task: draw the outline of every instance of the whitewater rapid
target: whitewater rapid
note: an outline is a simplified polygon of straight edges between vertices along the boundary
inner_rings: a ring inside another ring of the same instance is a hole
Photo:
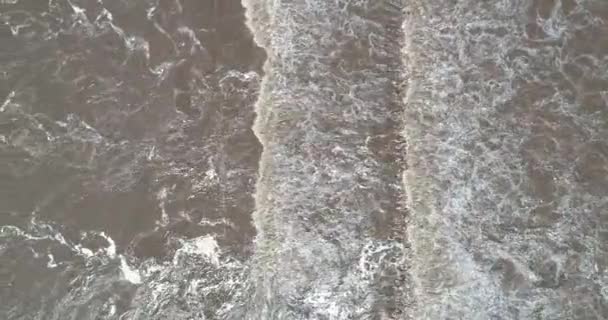
[[[426,1],[377,2],[369,1],[246,1],[249,22],[257,42],[268,54],[254,129],[264,148],[256,194],[255,224],[258,231],[253,268],[256,291],[249,316],[253,319],[603,319],[608,312],[606,217],[608,198],[606,138],[607,54],[606,4],[599,1],[561,1],[430,2]],[[392,155],[388,160],[374,145],[374,138]],[[370,259],[369,252],[387,253]]]
[[[172,319],[279,320],[606,319],[608,314],[608,3],[604,0],[242,0],[169,0],[0,0],[0,302],[1,319]]]
[[[605,319],[608,312],[607,234],[608,220],[608,129],[606,125],[608,89],[608,7],[604,1],[501,1],[483,2],[473,0],[453,2],[429,1],[410,1],[411,12],[404,24],[404,74],[408,87],[404,96],[405,115],[403,131],[407,144],[407,170],[403,173],[411,219],[407,226],[408,241],[412,248],[411,267],[417,304],[410,311],[415,319]]]
[[[260,175],[256,188],[254,220],[257,232],[252,268],[252,280],[255,287],[247,319],[370,319],[403,317],[406,300],[405,249],[403,232],[404,212],[400,175],[402,163],[399,153],[403,146],[399,135],[401,112],[399,93],[399,57],[401,12],[399,3],[367,1],[245,1],[248,20],[257,43],[267,51],[265,74],[256,108],[255,131],[264,148],[260,163]]]

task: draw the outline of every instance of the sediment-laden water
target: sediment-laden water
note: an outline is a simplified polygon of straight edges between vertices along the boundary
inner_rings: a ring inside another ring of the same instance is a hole
[[[404,52],[408,83],[405,99],[404,135],[408,142],[407,159],[409,167],[404,176],[411,216],[407,236],[413,248],[412,264],[417,302],[413,316],[421,319],[604,319],[608,314],[607,234],[608,218],[608,94],[608,4],[604,1],[498,1],[418,2],[403,25],[407,42]]]
[[[339,319],[604,319],[608,317],[608,2],[601,0],[424,1],[317,0],[0,0],[0,319]]]
[[[261,147],[251,128],[265,53],[256,46],[245,24],[244,11],[239,1],[33,1],[4,1],[0,8],[0,189],[0,319],[220,319],[241,295],[255,231],[252,224],[253,193]]]
[[[400,176],[403,150],[400,134],[402,111],[399,90],[401,12],[398,3],[368,1],[245,1],[249,20],[256,40],[267,52],[265,76],[256,109],[255,131],[264,148],[260,163],[260,175],[256,190],[256,210],[253,216],[258,234],[251,275],[255,287],[248,319],[373,319],[402,317],[406,300],[404,225],[403,187]]]

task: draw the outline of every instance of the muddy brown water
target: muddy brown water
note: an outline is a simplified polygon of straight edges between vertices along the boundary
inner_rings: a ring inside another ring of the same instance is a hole
[[[608,317],[608,4],[605,0],[463,1],[373,0],[289,1],[218,0],[0,0],[0,319],[222,319],[281,320],[328,319],[604,319]]]

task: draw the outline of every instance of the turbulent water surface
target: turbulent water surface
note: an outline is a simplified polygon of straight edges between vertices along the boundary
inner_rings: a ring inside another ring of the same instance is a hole
[[[250,320],[553,319],[608,319],[608,3],[604,0],[105,0],[0,0],[0,319],[203,319]]]

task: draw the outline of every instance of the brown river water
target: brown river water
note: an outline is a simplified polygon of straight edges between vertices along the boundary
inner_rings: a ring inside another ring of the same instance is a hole
[[[597,0],[0,0],[0,319],[85,319],[368,320],[453,319],[608,319],[608,1]]]

